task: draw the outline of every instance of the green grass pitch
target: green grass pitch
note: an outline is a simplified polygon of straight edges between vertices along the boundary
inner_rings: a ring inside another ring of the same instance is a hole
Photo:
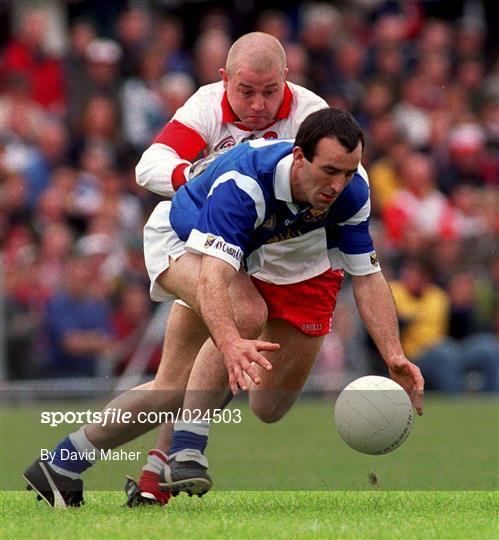
[[[499,412],[497,399],[475,397],[450,400],[428,398],[423,418],[416,418],[412,434],[402,447],[387,456],[367,456],[354,452],[340,440],[332,421],[332,400],[302,399],[280,423],[266,426],[254,418],[244,401],[237,401],[232,405],[241,409],[243,421],[239,424],[213,425],[208,453],[215,489],[202,499],[180,495],[164,508],[124,508],[124,473],[138,475],[146,451],[154,445],[154,432],[126,446],[126,450],[143,453],[138,461],[109,461],[100,463],[85,474],[87,503],[83,508],[55,511],[36,501],[33,493],[23,492],[22,471],[37,455],[41,447],[52,448],[63,435],[73,430],[75,426],[48,427],[39,423],[42,410],[86,410],[89,403],[44,404],[2,407],[0,482],[1,538],[30,538],[129,538],[134,536],[172,538],[417,538],[488,539],[499,538],[498,514],[499,456],[498,436]],[[377,477],[377,486],[368,480]]]

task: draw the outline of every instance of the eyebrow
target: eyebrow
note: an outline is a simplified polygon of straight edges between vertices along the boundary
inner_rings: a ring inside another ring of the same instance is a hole
[[[238,85],[239,86],[244,88],[253,90],[254,88],[254,86],[243,82],[239,82]],[[271,83],[264,86],[264,90],[268,90],[272,88],[276,88],[279,86],[278,83]]]
[[[351,170],[343,170],[336,167],[332,165],[327,165],[327,164],[322,167],[323,170],[331,170],[340,172],[344,172],[354,174],[356,171],[357,173],[358,168]]]

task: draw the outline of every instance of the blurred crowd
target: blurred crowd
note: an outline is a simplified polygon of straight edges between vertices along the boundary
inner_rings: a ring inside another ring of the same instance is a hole
[[[166,2],[110,2],[117,12],[104,23],[99,8],[76,14],[63,2],[54,2],[57,18],[24,4],[0,53],[0,119],[1,229],[4,305],[7,328],[7,369],[9,378],[92,376],[101,373],[120,373],[136,349],[154,308],[148,297],[148,280],[142,257],[142,227],[158,198],[135,184],[134,165],[160,129],[199,86],[219,80],[218,68],[224,65],[230,44],[245,31],[260,30],[275,35],[286,47],[290,80],[313,90],[335,106],[351,111],[365,130],[368,143],[362,160],[371,181],[372,213],[371,228],[385,275],[391,281],[399,312],[403,345],[410,358],[425,365],[429,387],[454,393],[466,388],[497,391],[497,286],[499,267],[496,256],[499,164],[499,54],[481,1],[458,2],[460,12],[448,18],[429,9],[440,2],[410,1],[403,2],[346,0],[259,11],[250,15],[210,2],[193,4],[196,31]],[[356,319],[347,300],[338,310],[333,331],[326,343],[317,368],[320,373],[337,373],[356,361],[362,343],[369,372],[382,368],[367,338],[359,334]],[[58,49],[50,46],[54,31],[65,37]],[[159,342],[148,367],[153,371],[159,359]]]

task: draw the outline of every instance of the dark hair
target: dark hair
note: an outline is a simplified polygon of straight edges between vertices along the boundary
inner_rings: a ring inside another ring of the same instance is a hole
[[[312,161],[315,154],[316,147],[320,139],[325,138],[336,138],[350,153],[361,143],[363,149],[365,142],[364,134],[362,130],[351,114],[336,108],[325,108],[314,112],[307,116],[300,126],[295,139],[295,145],[301,148],[305,157],[308,161]]]

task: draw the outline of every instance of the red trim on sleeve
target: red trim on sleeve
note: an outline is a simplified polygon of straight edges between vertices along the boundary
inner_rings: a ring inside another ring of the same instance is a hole
[[[175,120],[168,122],[156,137],[153,142],[167,145],[176,151],[180,158],[191,161],[198,156],[201,151],[206,147],[206,143],[202,137],[193,129]]]
[[[186,183],[186,179],[184,173],[185,170],[188,165],[187,163],[181,163],[175,167],[172,174],[172,186],[176,192],[182,185]]]

